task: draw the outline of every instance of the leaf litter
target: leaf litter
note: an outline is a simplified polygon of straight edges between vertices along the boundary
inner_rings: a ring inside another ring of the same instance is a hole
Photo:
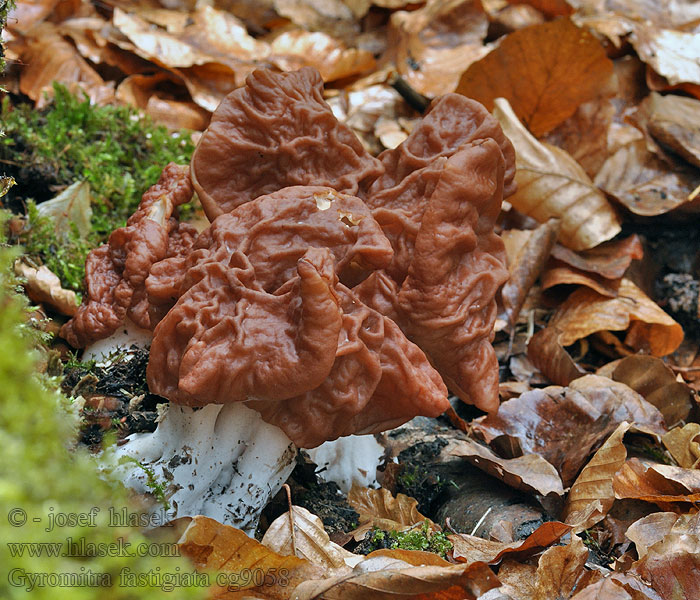
[[[700,243],[692,228],[683,226],[697,211],[700,189],[698,11],[695,2],[646,2],[450,0],[407,3],[399,0],[232,2],[192,6],[182,2],[140,4],[124,0],[103,2],[19,1],[5,35],[11,66],[2,81],[13,103],[21,92],[39,111],[51,106],[55,80],[97,104],[131,104],[171,129],[204,130],[212,110],[259,65],[291,70],[308,65],[320,69],[332,108],[374,155],[401,142],[431,98],[454,90],[483,102],[497,117],[516,147],[518,192],[505,205],[499,226],[507,244],[511,277],[502,290],[502,319],[495,343],[500,350],[502,403],[498,414],[486,416],[456,403],[450,420],[418,421],[384,440],[389,459],[381,475],[382,489],[354,488],[347,498],[360,517],[354,527],[330,537],[318,516],[295,504],[271,511],[261,542],[200,515],[180,525],[179,548],[197,568],[225,573],[237,585],[212,588],[211,597],[312,598],[657,599],[699,597],[700,416],[697,400],[700,377],[698,294]],[[75,294],[35,256],[16,263],[28,295],[55,319],[74,310]],[[66,222],[74,221],[83,239],[89,234],[91,197],[84,183],[63,186],[56,200],[37,205],[67,233]],[[452,545],[443,558],[420,549],[383,548],[364,555],[356,551],[360,539],[381,534],[443,535]],[[110,428],[110,416],[126,409],[108,393],[91,391],[86,379],[82,389],[100,427]],[[487,503],[467,530],[457,531],[456,500],[479,497]],[[244,581],[245,574],[263,565],[267,573],[284,568],[286,580]],[[436,453],[400,458],[402,450],[438,441]],[[396,490],[433,490],[422,503]],[[683,320],[674,320],[680,286],[683,281]],[[673,260],[657,251],[670,238],[674,243]],[[22,222],[10,219],[9,229],[21,230]],[[632,500],[637,508],[623,518]]]

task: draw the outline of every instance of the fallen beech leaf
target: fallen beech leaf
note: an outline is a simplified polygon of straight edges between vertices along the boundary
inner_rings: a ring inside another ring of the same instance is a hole
[[[620,331],[629,330],[624,342],[632,348],[649,352],[656,356],[664,356],[676,350],[682,341],[684,336],[682,327],[649,298],[630,280],[622,278],[617,298],[607,298],[588,288],[577,289],[557,310],[548,325],[561,331],[559,339],[562,345],[567,346],[580,339],[599,331]]]
[[[700,463],[700,424],[696,423],[689,423],[682,427],[677,427],[671,430],[662,437],[662,442],[673,457],[680,466],[686,468],[697,468]]]
[[[293,556],[281,556],[250,537],[240,530],[200,515],[193,518],[178,541],[180,552],[192,561],[197,569],[218,572],[216,580],[220,588],[212,590],[213,597],[225,597],[227,586],[221,582],[228,582],[238,590],[249,590],[254,593],[260,580],[258,576],[252,577],[253,572],[263,574],[263,579],[267,584],[258,587],[262,592],[271,593],[280,587],[278,597],[288,597],[290,589],[303,581],[324,577],[324,570],[304,559]],[[282,579],[279,574],[286,572],[286,577]]]
[[[82,90],[88,95],[93,103],[104,104],[113,100],[113,85],[104,82],[97,72],[81,57],[73,46],[56,33],[55,27],[48,23],[41,23],[32,29],[25,51],[20,55],[24,66],[20,75],[20,90],[36,102],[36,109],[42,109],[53,95],[53,82],[60,82],[74,92]]]
[[[631,42],[640,58],[653,68],[655,72],[664,77],[672,85],[684,83],[700,84],[700,63],[697,59],[700,54],[700,38],[694,33],[677,31],[670,29],[659,28],[652,25],[638,25],[631,37]]]
[[[558,470],[565,486],[571,484],[593,449],[613,431],[620,422],[627,421],[660,434],[665,432],[661,414],[638,394],[623,384],[596,375],[588,375],[573,381],[568,388],[553,386],[528,392],[519,397],[502,403],[497,414],[484,416],[472,422],[473,432],[499,450],[507,443],[521,452],[541,455]]]
[[[695,166],[700,168],[700,100],[673,95],[662,95],[652,91],[644,105],[646,126],[650,135],[661,145],[673,151]]]
[[[553,217],[561,219],[560,242],[575,250],[581,250],[595,246],[615,236],[621,229],[616,214],[604,196],[593,184],[578,163],[563,150],[538,141],[523,127],[506,100],[500,98],[495,101],[494,115],[498,119],[505,133],[514,144],[516,152],[516,181],[519,189],[509,198],[509,202],[520,211],[543,223]]]
[[[271,55],[268,60],[283,70],[289,71],[298,69],[304,66],[311,66],[317,68],[325,82],[330,82],[364,73],[373,70],[377,63],[370,52],[353,48],[348,48],[340,41],[322,32],[311,32],[300,30],[294,30],[281,33],[270,43]]]
[[[371,522],[379,527],[388,530],[405,528],[429,520],[417,510],[417,500],[403,494],[399,494],[395,497],[385,488],[376,489],[364,488],[354,484],[347,497],[348,502],[359,514],[361,523]],[[438,529],[431,521],[432,530]]]
[[[630,567],[629,573],[638,575],[644,580],[665,600],[693,600],[700,597],[700,512],[693,515],[681,515],[662,539],[648,546],[644,556]],[[663,524],[659,523],[661,531],[669,526],[670,519]]]
[[[615,498],[612,482],[615,474],[623,465],[627,456],[627,452],[622,440],[630,425],[623,421],[597,451],[581,472],[572,486],[566,500],[563,519],[568,523],[576,523],[574,534],[591,527],[603,519],[613,505]],[[587,511],[593,503],[598,503],[598,507],[581,522],[578,516]]]
[[[653,502],[661,506],[670,506],[674,503],[681,502],[700,502],[700,471],[693,469],[685,469],[668,465],[646,463],[637,458],[630,458],[616,474],[613,482],[616,498],[621,499],[629,498]]]
[[[611,578],[605,578],[589,585],[579,591],[570,599],[573,600],[634,600],[632,596],[620,585],[616,584]]]
[[[692,194],[700,182],[700,177],[694,168],[677,166],[671,169],[669,165],[649,151],[644,140],[635,140],[621,147],[605,161],[595,179],[595,184],[607,193],[614,197],[632,213],[643,216],[653,216],[660,215],[681,207],[693,210],[694,206],[685,207],[692,199]]]
[[[634,355],[622,359],[614,369],[612,378],[617,381],[623,382],[643,396],[648,402],[657,407],[664,417],[667,427],[671,428],[681,421],[686,420],[693,405],[693,393],[689,386],[676,380],[675,374],[662,360],[655,357],[642,355]]]
[[[14,269],[16,274],[25,280],[24,286],[28,296],[33,302],[45,304],[62,315],[74,316],[78,307],[77,297],[74,291],[63,289],[59,278],[50,270],[46,266],[34,267],[19,259],[15,264]]]
[[[17,184],[15,180],[11,175],[10,177],[2,175],[0,178],[0,198],[7,194],[11,187]]]
[[[290,556],[295,555],[325,569],[329,576],[339,576],[349,574],[356,563],[363,559],[331,541],[320,518],[302,507],[292,505],[291,512],[285,513],[274,520],[261,540],[262,544],[283,556]],[[294,527],[294,532],[292,535],[292,519]]]
[[[511,4],[520,4],[524,3],[533,7],[548,17],[565,16],[571,15],[574,11],[573,7],[565,0],[509,0]]]
[[[649,547],[659,542],[674,529],[674,525],[680,521],[679,526],[685,524],[691,515],[680,515],[670,512],[657,512],[649,515],[638,520],[629,526],[626,533],[627,537],[635,544],[638,555],[640,559],[645,557]]]
[[[482,59],[472,64],[462,76],[456,91],[481,102],[491,111],[496,98],[504,97],[512,104],[514,112],[537,138],[547,133],[574,114],[579,105],[598,96],[601,89],[606,88],[613,74],[613,66],[599,41],[586,30],[578,28],[568,19],[560,19],[519,30],[506,36],[497,47]]]
[[[450,566],[454,564],[444,559],[438,555],[432,552],[413,550],[391,549],[380,549],[367,554],[367,559],[373,559],[378,557],[382,557],[399,560],[412,566],[426,566],[430,565],[437,566]]]
[[[588,551],[581,539],[573,535],[570,542],[567,546],[556,546],[545,551],[539,561],[536,574],[535,597],[539,600],[556,600],[569,597],[574,589],[583,573],[583,568],[588,557]]]
[[[529,600],[536,598],[535,593],[536,574],[537,568],[535,565],[525,564],[511,560],[504,560],[499,569],[499,578],[506,588],[514,600]]]
[[[397,600],[417,598],[424,600],[438,600],[456,598],[463,600],[476,600],[489,590],[501,585],[498,579],[488,567],[482,563],[476,563],[472,565],[426,566],[400,568],[405,562],[397,560],[395,569],[383,556],[368,558],[357,566],[351,576],[331,578],[320,581],[307,581],[295,588],[293,598],[297,600],[347,600],[388,599]]]
[[[458,440],[450,454],[464,458],[471,463],[510,486],[516,489],[545,496],[552,494],[560,496],[564,493],[561,479],[555,468],[541,456],[534,454],[525,454],[516,458],[506,459],[500,457],[490,449],[470,439]]]
[[[310,0],[274,0],[272,4],[278,15],[288,18],[295,24],[306,30],[315,31],[321,31],[348,42],[358,34],[360,29],[355,16],[349,6],[341,0],[325,0],[321,2]]]
[[[393,62],[398,72],[411,87],[420,93],[429,97],[435,97],[454,91],[461,75],[466,67],[484,56],[488,51],[482,43],[488,28],[488,20],[479,0],[429,0],[424,7],[410,12],[399,11],[392,14],[388,33],[389,41],[387,58]]]
[[[544,267],[551,250],[555,243],[559,232],[560,221],[551,219],[533,231],[525,245],[518,254],[513,264],[509,264],[510,275],[508,281],[503,285],[501,293],[507,321],[514,327],[523,304],[528,293],[538,278]]]
[[[78,181],[68,187],[53,199],[43,202],[37,206],[37,210],[40,215],[52,218],[56,233],[60,235],[68,235],[74,224],[78,232],[84,239],[92,230],[91,218],[92,214],[89,182]]]
[[[587,373],[575,362],[571,356],[563,347],[559,339],[560,331],[552,327],[545,327],[536,333],[530,340],[527,347],[527,355],[536,367],[553,383],[564,386],[569,385],[573,380]]]
[[[621,240],[606,242],[588,250],[580,252],[575,252],[561,245],[555,245],[552,251],[553,257],[575,268],[596,274],[608,279],[618,279],[624,275],[632,260],[643,258],[643,247],[638,236],[635,234]]]
[[[586,272],[575,268],[555,259],[550,260],[541,276],[541,281],[542,289],[546,290],[559,285],[583,285],[606,297],[613,298],[617,296],[620,280],[609,280],[595,274]]]
[[[489,564],[496,564],[506,557],[513,558],[522,558],[536,554],[554,543],[571,530],[571,526],[557,521],[550,521],[542,524],[529,536],[525,540],[505,543],[489,540],[466,534],[455,534],[448,536],[453,545],[453,556],[456,560],[470,564],[481,562]]]

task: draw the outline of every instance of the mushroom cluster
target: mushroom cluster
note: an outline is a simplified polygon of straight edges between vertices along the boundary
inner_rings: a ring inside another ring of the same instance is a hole
[[[447,389],[485,410],[497,410],[497,364],[491,344],[497,290],[507,277],[503,244],[492,231],[505,193],[513,189],[514,151],[495,120],[479,104],[454,94],[437,99],[404,144],[375,158],[369,155],[348,127],[338,122],[322,98],[322,81],[316,70],[305,68],[289,74],[258,69],[220,104],[198,145],[189,168],[168,164],[158,184],[148,191],[130,221],[87,259],[87,299],[61,333],[77,347],[135,327],[152,340],[147,375],[150,390],[171,402],[155,433],[132,435],[118,452],[146,463],[167,481],[171,516],[202,514],[249,529],[255,526],[260,511],[290,473],[296,448],[315,448],[342,437],[383,431],[400,425],[417,415],[438,416],[448,407]],[[197,236],[177,219],[177,206],[191,197],[194,188],[212,225]],[[128,485],[146,491],[146,473],[134,467],[122,467]]]

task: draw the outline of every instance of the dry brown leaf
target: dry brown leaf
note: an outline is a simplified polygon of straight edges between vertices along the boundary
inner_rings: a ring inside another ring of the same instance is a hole
[[[518,457],[507,459],[500,457],[489,448],[482,445],[471,439],[458,440],[450,454],[464,458],[471,463],[515,489],[544,496],[551,494],[561,496],[564,492],[561,479],[555,468],[541,456],[534,454],[526,454]]]
[[[640,559],[647,555],[649,547],[659,542],[674,529],[677,522],[681,525],[688,520],[689,515],[681,516],[675,513],[669,512],[658,512],[649,515],[638,520],[629,526],[626,533],[627,537],[635,544],[638,555]]]
[[[687,83],[700,85],[700,63],[697,58],[700,54],[700,37],[694,33],[661,28],[650,25],[638,25],[631,37],[631,41],[639,57],[672,85]]]
[[[527,355],[535,366],[553,383],[564,386],[568,385],[574,380],[587,373],[578,365],[564,348],[559,340],[560,332],[552,327],[546,327],[535,333],[528,343]]]
[[[556,311],[548,325],[560,331],[559,341],[566,347],[578,340],[599,331],[628,331],[624,342],[634,349],[649,352],[656,356],[664,356],[676,350],[682,341],[684,336],[682,327],[649,298],[630,280],[622,278],[617,298],[612,299],[605,297],[590,289],[584,288],[575,291]]]
[[[407,566],[403,560],[393,559],[379,555],[373,558],[368,558],[357,566],[353,575],[340,578],[332,578],[320,581],[308,581],[296,587],[293,596],[295,600],[314,600],[322,598],[326,600],[399,600],[405,599],[442,600],[458,599],[463,600],[476,600],[489,590],[500,586],[500,581],[485,564],[438,566],[433,565],[413,567]]]
[[[385,530],[403,529],[429,520],[417,510],[417,500],[403,494],[399,494],[395,497],[385,488],[376,489],[364,488],[354,484],[348,495],[348,503],[360,514],[360,523],[371,523]],[[431,523],[432,528],[436,529],[435,525]]]
[[[453,545],[453,556],[456,560],[470,564],[477,562],[483,562],[489,564],[495,564],[499,562],[505,557],[512,558],[522,558],[536,554],[554,543],[571,530],[571,526],[557,521],[551,521],[542,524],[530,535],[525,540],[506,543],[489,540],[466,534],[455,534],[448,536]]]
[[[700,472],[696,469],[686,469],[679,467],[644,462],[637,458],[630,458],[616,474],[613,482],[616,498],[621,499],[637,499],[655,503],[662,507],[670,507],[675,503],[700,502]]]
[[[653,517],[646,525],[651,525],[656,518],[656,532],[653,527],[647,529],[646,535],[642,535],[640,529],[635,527],[636,523],[631,526],[633,536],[642,537],[642,545],[651,542],[645,549],[644,556],[630,567],[629,573],[638,575],[644,580],[665,600],[693,600],[700,597],[700,512],[693,515],[682,515],[673,523],[669,517]],[[664,535],[660,541],[653,542],[660,535]]]
[[[20,90],[36,102],[36,109],[44,107],[53,95],[53,82],[59,82],[75,93],[86,92],[93,103],[104,104],[112,101],[114,94],[113,85],[104,82],[97,72],[80,56],[74,47],[55,32],[55,27],[48,23],[42,23],[32,29],[27,41],[26,49],[21,53],[21,59],[24,65],[20,75]]]
[[[615,474],[623,465],[627,456],[627,452],[622,440],[630,425],[626,422],[622,422],[593,456],[581,472],[572,486],[566,500],[563,519],[568,523],[576,523],[575,533],[588,529],[603,519],[613,505],[615,498],[612,481]],[[596,509],[589,514],[582,522],[579,516],[588,511],[592,504],[597,504]]]
[[[692,194],[700,183],[700,176],[695,168],[676,166],[672,168],[665,162],[649,151],[644,140],[635,140],[621,147],[606,160],[595,179],[595,184],[601,189],[615,198],[634,214],[645,216],[654,216],[663,214],[680,207],[690,210],[696,210],[695,205],[686,206],[692,199]]]
[[[583,573],[583,568],[588,557],[588,551],[580,537],[572,536],[570,543],[566,546],[558,546],[546,550],[539,561],[536,574],[535,597],[539,600],[556,600],[569,597],[576,586]]]
[[[34,267],[20,259],[15,263],[14,268],[16,274],[25,280],[24,286],[28,296],[32,301],[46,305],[60,314],[71,316],[75,315],[78,307],[78,301],[74,291],[63,289],[60,280],[47,266]]]
[[[92,230],[91,218],[92,214],[90,188],[89,183],[84,181],[78,181],[69,186],[54,198],[38,205],[37,210],[40,215],[52,218],[55,232],[60,236],[68,235],[74,226],[81,237],[85,238]]]
[[[682,427],[677,427],[671,430],[661,438],[664,445],[679,465],[685,468],[697,468],[700,463],[700,424],[696,423],[689,423]]]
[[[342,42],[322,32],[311,32],[300,30],[285,31],[276,37],[270,42],[271,54],[268,60],[281,69],[287,71],[296,70],[304,66],[312,66],[319,71],[324,81],[329,82],[365,73],[374,69],[377,64],[371,52],[354,48],[349,48]]]
[[[537,567],[533,565],[517,562],[513,560],[505,560],[501,565],[499,569],[499,578],[510,595],[516,600],[531,600],[536,597],[535,592],[536,575]]]
[[[605,578],[589,585],[577,592],[570,600],[634,600],[632,596],[620,585],[616,584],[612,578]]]
[[[469,67],[460,80],[456,91],[483,103],[491,111],[496,98],[504,97],[512,104],[514,112],[535,136],[546,134],[574,114],[580,104],[596,98],[602,89],[607,88],[613,73],[613,66],[599,41],[591,33],[577,27],[566,18],[519,30],[505,37],[496,49]]]
[[[220,587],[212,590],[213,597],[225,597],[228,587],[225,583],[238,590],[249,590],[254,594],[261,579],[251,576],[252,570],[263,575],[263,580],[266,584],[259,587],[260,591],[278,598],[288,598],[290,590],[303,581],[324,577],[324,570],[304,559],[292,556],[281,556],[239,530],[203,516],[195,516],[191,521],[178,541],[178,546],[181,553],[192,561],[197,569],[221,573],[215,579]]]
[[[565,0],[508,0],[513,4],[526,4],[533,7],[548,17],[565,16],[571,15],[575,9]]]
[[[272,4],[277,14],[289,19],[296,25],[304,29],[312,31],[321,31],[347,42],[356,37],[360,30],[356,17],[351,8],[341,0],[326,0],[322,2],[311,0],[274,0]]]
[[[291,506],[291,512],[285,513],[274,520],[267,530],[261,541],[263,545],[283,556],[290,556],[295,555],[325,569],[329,576],[340,576],[349,574],[354,566],[363,558],[348,551],[331,541],[320,518],[301,506]],[[292,520],[294,530],[292,534]]]
[[[552,256],[565,263],[584,271],[594,273],[608,279],[617,279],[622,277],[633,260],[643,258],[643,247],[639,237],[635,234],[623,239],[604,243],[583,252],[574,252],[563,246],[557,244],[552,251]]]
[[[619,287],[619,280],[609,280],[595,274],[586,272],[575,268],[555,259],[550,260],[541,276],[541,281],[542,289],[546,290],[559,285],[583,285],[606,297],[613,298],[617,296]]]
[[[624,420],[660,434],[665,432],[661,414],[638,394],[623,384],[598,376],[588,375],[573,381],[568,388],[553,386],[528,392],[515,399],[502,403],[497,414],[476,419],[472,424],[473,432],[497,449],[501,455],[507,455],[502,449],[505,444],[521,453],[538,454],[552,464],[560,474],[565,487],[571,484],[592,451]]]
[[[560,229],[560,220],[551,219],[534,230],[524,246],[518,254],[514,262],[509,265],[510,276],[507,282],[502,286],[501,294],[507,320],[513,328],[528,293],[538,278],[544,267],[551,250],[555,243]]]
[[[642,395],[648,402],[657,407],[664,417],[667,427],[671,428],[681,421],[686,420],[693,405],[693,395],[691,389],[685,384],[676,380],[675,374],[662,360],[655,357],[642,355],[636,355],[623,358],[614,369],[612,379],[624,383]]]
[[[412,566],[450,566],[454,564],[449,562],[438,555],[432,552],[412,550],[394,549],[379,549],[367,555],[367,559],[381,557],[397,560],[399,560]]]
[[[537,141],[522,125],[506,100],[500,98],[495,101],[494,114],[499,121],[505,133],[514,144],[516,152],[516,180],[518,187],[516,193],[509,198],[509,202],[520,211],[543,223],[552,217],[561,219],[560,242],[575,250],[581,250],[595,246],[615,236],[621,229],[617,216],[605,197],[593,184],[578,163],[563,150]]]
[[[461,75],[466,67],[484,56],[488,51],[482,43],[488,28],[488,20],[479,0],[429,0],[424,7],[410,12],[404,11],[395,12],[391,17],[388,34],[389,40],[387,59],[393,62],[399,74],[418,92],[429,97],[434,97],[454,91]]]
[[[674,152],[696,167],[700,167],[700,100],[673,95],[661,95],[653,91],[640,108],[645,114],[645,125],[649,133],[658,143]]]

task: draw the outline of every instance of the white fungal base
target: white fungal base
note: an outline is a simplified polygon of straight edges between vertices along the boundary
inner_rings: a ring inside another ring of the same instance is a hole
[[[325,481],[335,481],[343,493],[347,494],[354,483],[364,487],[376,484],[376,471],[384,456],[384,447],[377,441],[373,435],[352,435],[328,442],[307,451],[312,461],[319,467],[317,474]]]
[[[239,403],[225,405],[209,405],[199,409],[170,404],[154,433],[133,434],[116,451],[118,462],[117,472],[127,486],[141,493],[150,492],[147,471],[130,461],[122,461],[122,457],[132,457],[153,472],[157,482],[163,485],[170,508],[163,511],[162,507],[154,508],[167,519],[186,516],[204,515],[247,531],[254,532],[262,509],[281,487],[293,470],[297,449],[279,428],[265,423],[257,412]]]
[[[152,340],[153,335],[151,331],[137,326],[130,320],[126,319],[124,323],[119,327],[115,333],[108,337],[95,342],[84,349],[81,360],[85,362],[92,360],[99,361],[120,350],[126,349],[134,345],[144,348],[150,345]]]

